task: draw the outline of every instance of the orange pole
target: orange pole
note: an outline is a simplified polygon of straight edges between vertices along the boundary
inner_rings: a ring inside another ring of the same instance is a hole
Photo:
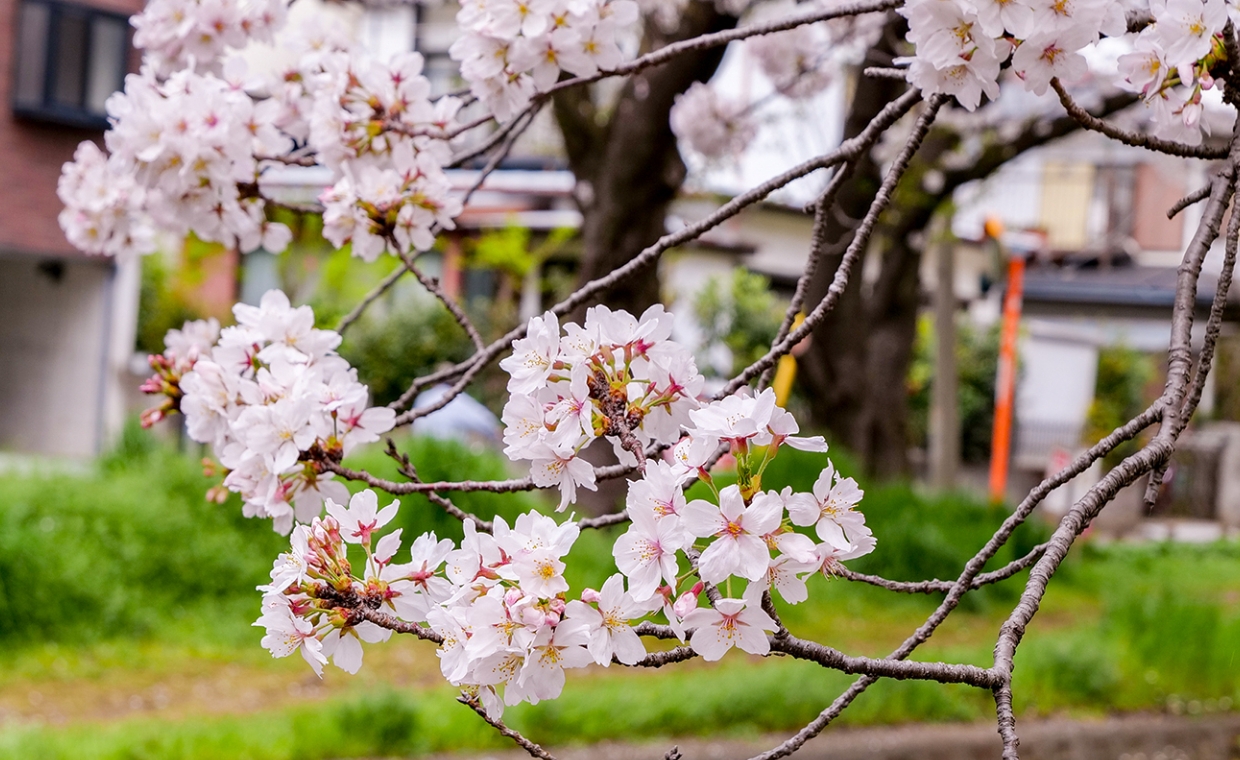
[[[1023,277],[1026,264],[1022,255],[1010,257],[1001,331],[1001,336],[996,383],[996,402],[992,440],[992,450],[989,479],[989,494],[992,502],[998,503],[1004,500],[1010,455],[1016,364],[1016,345],[1023,298]]]

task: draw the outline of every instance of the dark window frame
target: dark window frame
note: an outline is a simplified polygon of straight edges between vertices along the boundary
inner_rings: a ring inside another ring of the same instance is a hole
[[[21,0],[17,5],[13,36],[13,51],[10,103],[14,115],[20,118],[94,130],[106,130],[109,124],[106,114],[93,112],[88,105],[94,36],[91,32],[97,19],[120,23],[123,30],[122,50],[117,62],[116,83],[121,86],[130,69],[130,59],[133,51],[132,32],[127,15],[81,4],[56,0]],[[46,6],[48,15],[43,50],[41,93],[38,103],[21,100],[18,92],[24,53],[22,36],[26,7],[33,5]],[[81,93],[79,106],[69,105],[57,101],[55,89],[61,70],[59,58],[64,38],[62,30],[66,17],[84,22],[86,30],[81,58],[81,71],[77,73]]]

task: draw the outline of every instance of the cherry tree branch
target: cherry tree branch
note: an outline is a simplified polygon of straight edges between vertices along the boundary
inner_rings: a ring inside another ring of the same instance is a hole
[[[895,188],[929,130],[939,110],[948,100],[947,96],[935,95],[927,102],[927,106],[916,122],[902,149],[891,165],[869,209],[857,229],[842,259],[826,296],[805,319],[800,326],[775,344],[765,355],[745,369],[730,381],[716,395],[717,399],[732,394],[754,377],[771,367],[809,334],[820,321],[832,310],[845,289],[853,267],[867,245],[880,215],[890,203]],[[892,103],[898,103],[910,97],[919,98],[921,93],[911,90]]]
[[[930,580],[914,582],[893,581],[876,575],[858,573],[843,568],[836,572],[836,576],[852,581],[860,582],[898,592],[920,594],[948,593],[958,584],[952,581]],[[1032,566],[1045,552],[1046,544],[1040,544],[1024,556],[994,571],[982,574],[973,579],[969,586],[971,590],[1003,581]]]
[[[490,717],[477,698],[463,694],[457,700],[470,708],[489,725],[496,729],[503,736],[510,739],[532,756],[541,760],[556,760],[554,756],[549,753],[539,745],[527,739],[517,731],[507,726],[502,720]]]
[[[1167,218],[1172,219],[1185,209],[1205,199],[1209,196],[1212,187],[1208,184],[1186,195],[1175,203],[1167,212]]]
[[[1219,159],[1227,157],[1227,151],[1222,151],[1203,146],[1191,146],[1161,139],[1126,130],[1093,116],[1075,102],[1057,78],[1052,78],[1050,83],[1064,108],[1083,128],[1103,134],[1124,144],[1184,158]]]
[[[990,670],[970,665],[938,662],[919,662],[893,658],[876,659],[872,658],[849,656],[829,646],[796,638],[790,634],[785,636],[771,635],[770,639],[772,651],[782,652],[796,658],[815,662],[825,667],[847,673],[890,678],[898,680],[930,680],[942,683],[959,683],[990,689],[999,684],[999,677]]]
[[[412,258],[407,253],[403,253],[399,256],[404,263],[407,270],[411,272],[428,292],[435,296],[444,306],[456,322],[465,332],[477,351],[485,350],[486,346],[479,332],[461,306],[443,290],[437,279],[429,277],[418,268]]]
[[[1188,389],[1191,360],[1191,335],[1197,287],[1203,261],[1219,231],[1222,219],[1235,190],[1235,166],[1240,157],[1240,117],[1233,127],[1228,166],[1211,178],[1211,191],[1205,211],[1178,270],[1166,382],[1161,401],[1162,414],[1159,431],[1144,448],[1124,460],[1090,489],[1063,517],[1048,543],[1046,551],[1032,569],[1019,603],[1002,626],[995,649],[993,671],[1003,679],[994,691],[998,728],[1003,741],[1005,760],[1017,760],[1019,739],[1015,729],[1015,716],[1012,706],[1011,677],[1015,652],[1029,623],[1037,612],[1050,580],[1062,562],[1071,546],[1098,513],[1119,491],[1147,472],[1155,472],[1167,462],[1183,427],[1180,422]]]
[[[420,639],[431,641],[437,644],[442,644],[443,638],[437,633],[416,623],[404,621],[386,612],[362,607],[357,609],[352,613],[356,617],[397,633],[412,635]]]

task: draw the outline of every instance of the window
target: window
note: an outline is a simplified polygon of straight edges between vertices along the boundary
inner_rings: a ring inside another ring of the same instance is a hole
[[[430,80],[432,88],[431,96],[436,98],[459,88],[462,84],[459,74],[459,63],[449,58],[448,49],[460,33],[454,18],[458,9],[454,3],[439,5],[417,5],[414,48],[424,56],[424,75]]]
[[[46,0],[22,0],[17,31],[13,109],[18,116],[81,127],[102,129],[107,127],[105,101],[114,92],[121,89],[128,66],[129,30],[126,17],[82,6]]]

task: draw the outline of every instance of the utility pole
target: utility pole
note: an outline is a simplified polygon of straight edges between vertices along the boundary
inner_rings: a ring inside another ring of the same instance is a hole
[[[958,407],[958,373],[956,357],[956,299],[954,291],[955,251],[946,213],[938,213],[929,227],[930,243],[934,248],[937,266],[934,305],[935,360],[930,415],[930,467],[931,483],[936,490],[947,491],[955,488],[961,449],[961,434]]]

